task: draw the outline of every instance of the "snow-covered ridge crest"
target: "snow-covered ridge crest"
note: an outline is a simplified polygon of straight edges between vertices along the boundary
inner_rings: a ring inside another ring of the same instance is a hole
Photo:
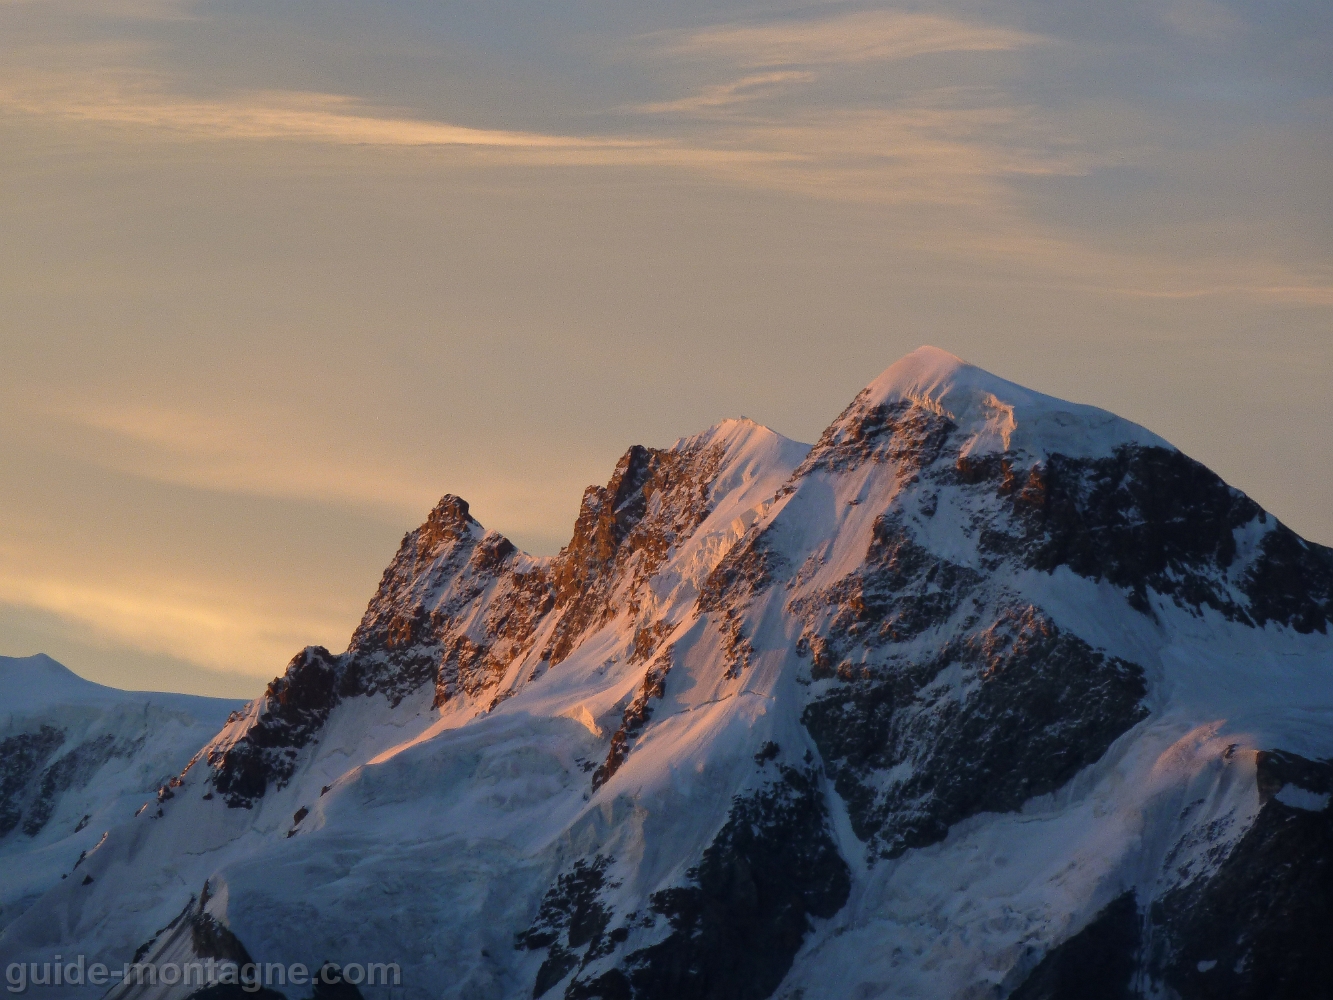
[[[906,402],[928,410],[953,422],[968,439],[960,453],[971,458],[999,452],[1013,452],[1038,461],[1052,454],[1091,458],[1107,457],[1125,445],[1172,448],[1168,442],[1140,426],[1097,407],[1071,403],[1026,388],[992,374],[938,348],[923,345],[894,364],[866,387],[853,406],[864,408]]]
[[[124,822],[183,766],[240,702],[167,693],[125,691],[90,682],[46,655],[18,658],[0,657],[0,861],[0,931],[44,893],[68,879],[77,861],[94,854],[112,828]]]

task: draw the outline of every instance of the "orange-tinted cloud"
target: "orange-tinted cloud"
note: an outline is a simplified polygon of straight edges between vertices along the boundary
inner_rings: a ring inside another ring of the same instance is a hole
[[[944,16],[888,10],[855,12],[829,18],[777,20],[765,23],[719,25],[683,34],[655,36],[664,52],[677,56],[725,58],[747,67],[776,66],[802,66],[900,60],[933,53],[1003,51],[1041,44],[1041,37],[1023,31],[968,22]]]

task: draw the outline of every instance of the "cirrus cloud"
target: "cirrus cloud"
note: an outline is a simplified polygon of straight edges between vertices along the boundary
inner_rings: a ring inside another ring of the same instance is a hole
[[[726,58],[746,67],[817,65],[901,60],[928,54],[955,52],[1009,51],[1043,43],[1041,36],[1014,29],[977,24],[946,16],[887,10],[855,12],[823,19],[794,19],[755,24],[728,24],[654,38],[663,52],[673,56]]]

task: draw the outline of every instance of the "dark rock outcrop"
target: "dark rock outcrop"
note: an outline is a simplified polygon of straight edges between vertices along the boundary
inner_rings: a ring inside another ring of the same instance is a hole
[[[802,717],[848,807],[854,831],[880,856],[890,858],[943,839],[952,824],[983,811],[1016,811],[1028,798],[1056,790],[1081,769],[1100,758],[1113,741],[1147,714],[1140,702],[1146,692],[1143,670],[1137,665],[1100,653],[1031,606],[1003,608],[989,627],[964,634],[948,642],[939,654],[924,660],[897,659],[878,666],[848,664],[837,671],[838,684],[809,703]]]
[[[114,758],[130,758],[146,743],[146,735],[133,740],[119,740],[111,734],[104,734],[81,743],[58,758],[43,771],[36,795],[24,815],[23,832],[33,837],[45,827],[63,793],[72,789],[85,787],[101,767]]]
[[[0,740],[0,837],[6,836],[17,827],[23,816],[23,804],[29,787],[45,764],[64,742],[65,732],[48,725],[42,725],[36,732],[19,734]]]
[[[805,622],[798,652],[814,654],[813,676],[818,679],[832,675],[833,664],[857,650],[866,651],[907,640],[947,624],[982,580],[980,573],[936,556],[914,541],[897,517],[879,516],[874,523],[871,543],[862,567],[833,585],[790,601],[788,610]]]
[[[632,740],[640,734],[651,718],[653,702],[661,699],[665,693],[665,683],[671,668],[673,651],[669,645],[648,667],[639,690],[624,711],[621,724],[613,735],[606,760],[593,771],[592,786],[594,791],[606,783],[617,771],[629,756]]]
[[[1125,446],[1108,458],[1090,459],[1055,455],[1019,475],[1008,456],[996,456],[964,476],[970,481],[988,483],[1006,500],[1013,519],[993,525],[982,537],[983,548],[1045,572],[1064,566],[1084,577],[1106,580],[1129,591],[1131,606],[1148,612],[1150,590],[1169,597],[1182,607],[1215,609],[1230,620],[1261,626],[1271,621],[1305,632],[1324,631],[1333,617],[1333,550],[1305,542],[1280,523],[1273,522],[1258,505],[1201,464],[1170,448]],[[1238,563],[1237,532],[1256,522],[1266,530],[1257,554],[1247,566]]]
[[[783,767],[782,777],[751,796],[735,798],[728,821],[689,874],[690,884],[657,892],[651,898],[651,914],[666,920],[671,932],[660,942],[633,952],[609,970],[572,979],[565,1000],[676,1000],[687,997],[703,1000],[762,1000],[778,989],[815,918],[830,918],[845,904],[850,890],[850,875],[829,830],[823,790],[815,772]]]
[[[847,472],[869,462],[897,462],[899,478],[906,479],[934,463],[939,457],[956,426],[948,418],[922,406],[906,401],[899,401],[887,404],[870,404],[869,390],[863,390],[828,428],[793,475],[794,480],[820,469],[835,472]]]
[[[1261,544],[1260,554],[1245,574],[1242,587],[1249,599],[1250,616],[1260,624],[1271,621],[1288,626],[1301,633],[1326,632],[1329,623],[1333,621],[1333,549],[1303,540],[1284,525],[1277,523]]]
[[[1333,928],[1333,809],[1328,805],[1333,788],[1333,762],[1312,761],[1290,753],[1271,751],[1257,754],[1259,790],[1263,804],[1256,820],[1214,869],[1170,890],[1151,907],[1152,943],[1149,971],[1184,1000],[1317,1000],[1333,997],[1333,951],[1328,947]]]
[[[258,719],[238,741],[228,746],[210,751],[208,762],[213,768],[212,783],[232,807],[249,807],[255,799],[262,797],[270,784],[281,788],[294,773],[297,751],[312,740],[339,699],[340,660],[322,647],[309,647],[294,658],[284,674],[270,683],[261,702],[262,708]]]
[[[1090,923],[1046,954],[1017,990],[1009,994],[1008,1000],[1139,1000],[1141,994],[1134,987],[1134,978],[1139,966],[1141,917],[1134,892],[1130,891],[1123,894],[1106,906]]]
[[[618,941],[626,938],[623,933],[613,938],[606,934],[614,913],[598,898],[603,889],[617,885],[608,881],[606,874],[612,860],[599,855],[590,862],[579,861],[567,872],[560,875],[544,896],[538,915],[529,929],[516,936],[515,947],[522,950],[546,950],[547,956],[540,967],[533,988],[533,998],[540,997],[561,981],[573,970],[609,953]]]

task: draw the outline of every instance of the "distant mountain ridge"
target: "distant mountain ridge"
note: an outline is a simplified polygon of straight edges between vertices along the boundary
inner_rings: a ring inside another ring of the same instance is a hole
[[[604,486],[586,490],[571,541],[556,557],[532,558],[475,521],[465,500],[447,495],[399,547],[345,653],[311,646],[160,789],[154,806],[116,829],[82,863],[91,881],[57,885],[0,933],[0,962],[77,946],[116,963],[130,955],[202,958],[214,927],[259,962],[394,961],[403,967],[402,996],[621,998],[1088,997],[1268,998],[1333,996],[1333,883],[1333,551],[1305,541],[1162,438],[1113,414],[1034,393],[932,348],[918,349],[873,381],[810,447],[739,419],[661,449],[631,447]]]
[[[18,917],[29,905],[69,874],[86,851],[93,849],[108,829],[125,821],[188,761],[242,702],[174,694],[123,691],[87,681],[46,655],[0,658],[0,820],[0,929]]]

